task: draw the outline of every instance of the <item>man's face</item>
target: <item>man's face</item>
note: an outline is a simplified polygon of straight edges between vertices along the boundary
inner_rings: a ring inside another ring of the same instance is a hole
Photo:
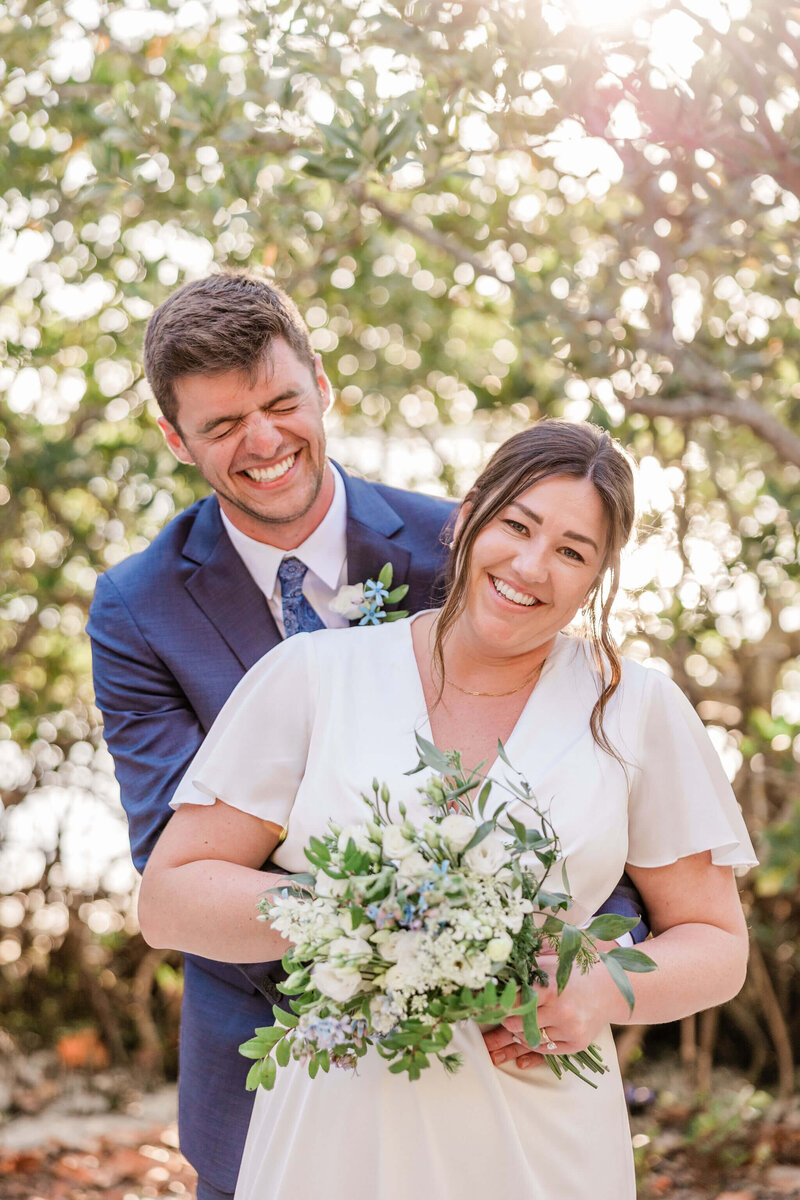
[[[275,339],[256,383],[252,387],[247,375],[235,370],[215,375],[185,375],[173,384],[178,402],[176,427],[161,417],[159,423],[168,443],[180,461],[193,463],[217,494],[222,509],[235,526],[253,538],[285,548],[294,548],[314,530],[325,514],[333,496],[333,478],[326,465],[323,414],[330,401],[330,386],[318,359],[314,374],[283,339]]]

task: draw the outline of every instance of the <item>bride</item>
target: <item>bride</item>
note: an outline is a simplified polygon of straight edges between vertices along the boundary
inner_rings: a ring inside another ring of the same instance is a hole
[[[275,877],[257,870],[268,857],[287,871],[306,870],[303,847],[333,819],[343,825],[363,820],[361,793],[375,777],[388,783],[395,806],[405,801],[411,820],[423,820],[418,778],[404,774],[416,763],[415,731],[445,749],[458,748],[467,767],[491,763],[490,775],[502,780],[497,741],[548,810],[569,867],[573,924],[588,921],[626,869],[643,896],[654,935],[646,949],[659,969],[631,977],[636,999],[632,1017],[603,964],[573,976],[560,997],[554,985],[540,987],[538,1017],[547,1045],[567,1054],[597,1041],[610,1068],[595,1092],[578,1079],[527,1070],[548,1047],[524,1045],[519,1017],[484,1038],[476,1024],[458,1026],[453,1043],[465,1065],[451,1078],[435,1062],[416,1083],[389,1072],[377,1053],[360,1060],[357,1074],[335,1070],[311,1082],[298,1062],[281,1071],[274,1091],[257,1095],[236,1194],[237,1200],[301,1200],[321,1190],[332,1200],[404,1200],[417,1188],[436,1200],[465,1200],[498,1193],[510,1200],[630,1200],[635,1194],[630,1135],[609,1024],[669,1022],[731,998],[743,983],[748,939],[732,870],[756,862],[741,816],[715,752],[689,702],[664,674],[620,659],[608,627],[622,550],[633,526],[633,479],[627,459],[608,435],[593,426],[546,420],[510,439],[498,450],[462,505],[452,545],[447,599],[442,609],[384,626],[296,635],[264,657],[233,693],[171,801],[175,811],[149,861],[141,886],[140,925],[149,943],[237,963],[281,958],[287,943],[256,917],[256,901]],[[581,611],[586,636],[564,632]]]

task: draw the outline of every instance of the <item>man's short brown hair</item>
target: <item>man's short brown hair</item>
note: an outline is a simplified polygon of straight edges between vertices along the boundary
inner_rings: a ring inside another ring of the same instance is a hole
[[[174,293],[155,310],[148,324],[144,347],[144,369],[163,416],[177,429],[177,400],[173,383],[187,374],[215,375],[228,371],[245,371],[253,384],[269,352],[270,343],[276,338],[284,339],[303,363],[314,371],[314,357],[307,328],[294,302],[278,287],[245,275],[219,274],[186,284]]]

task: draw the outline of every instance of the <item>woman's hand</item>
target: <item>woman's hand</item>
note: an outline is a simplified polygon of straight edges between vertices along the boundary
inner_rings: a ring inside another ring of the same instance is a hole
[[[566,987],[559,997],[556,984],[557,956],[548,954],[539,959],[540,966],[548,975],[548,985],[536,985],[535,990],[539,997],[537,1016],[540,1029],[548,1031],[538,1046],[530,1047],[524,1038],[522,1017],[511,1015],[498,1027],[485,1033],[484,1039],[495,1065],[516,1060],[516,1065],[522,1069],[540,1064],[548,1042],[556,1042],[558,1054],[575,1053],[588,1047],[610,1020],[617,1018],[619,993],[603,963],[598,963],[584,974],[575,968]]]

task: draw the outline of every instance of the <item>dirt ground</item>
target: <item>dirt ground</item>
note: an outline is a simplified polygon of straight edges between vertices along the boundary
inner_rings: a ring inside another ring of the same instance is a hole
[[[161,1197],[194,1198],[195,1175],[178,1150],[175,1088],[166,1086],[147,1093],[125,1074],[108,1072],[55,1074],[35,1062],[28,1071],[29,1086],[7,1090],[5,1116],[0,1118],[0,1200],[153,1200]],[[679,1077],[664,1071],[656,1082],[656,1101],[637,1106],[633,1097],[632,1131],[639,1172],[639,1200],[800,1200],[800,1096],[780,1112],[768,1096],[723,1073],[715,1081],[714,1095],[702,1106],[681,1095]]]

